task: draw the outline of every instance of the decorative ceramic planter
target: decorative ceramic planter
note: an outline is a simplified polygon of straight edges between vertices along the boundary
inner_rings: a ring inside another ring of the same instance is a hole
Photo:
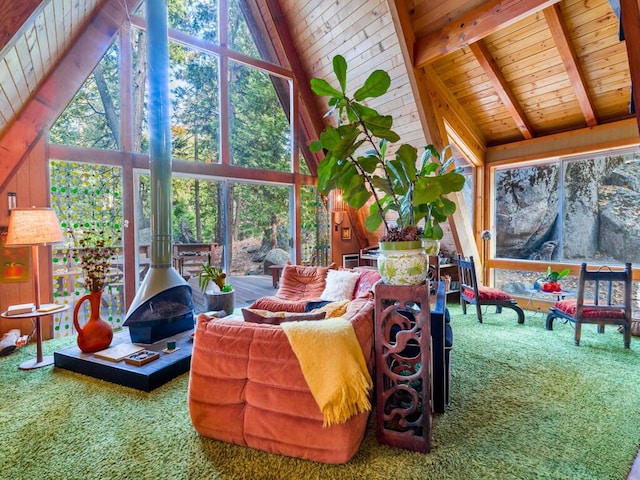
[[[425,249],[426,254],[429,256],[438,256],[440,249],[440,241],[435,239],[427,238],[421,238],[422,245]]]
[[[105,349],[110,345],[113,338],[113,329],[111,325],[100,317],[100,312],[102,292],[98,291],[83,296],[75,305],[73,317],[73,322],[78,334],[77,343],[82,352],[90,353]],[[90,305],[90,317],[82,327],[80,324],[78,318],[80,307],[87,300]]]
[[[390,285],[419,285],[423,283],[427,277],[428,267],[428,257],[422,244],[421,241],[403,241],[399,242],[380,242],[379,253],[377,263],[379,272],[384,282]]]
[[[227,292],[206,292],[205,295],[207,306],[208,311],[219,311],[224,310],[227,315],[231,315],[233,313],[235,306],[235,291],[231,290],[233,291]]]
[[[542,291],[547,292],[559,292],[562,290],[561,283],[557,281],[546,281],[542,283],[541,287]]]

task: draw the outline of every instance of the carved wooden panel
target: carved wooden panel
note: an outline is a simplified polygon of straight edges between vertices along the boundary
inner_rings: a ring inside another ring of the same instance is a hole
[[[401,286],[377,285],[375,289],[376,306],[375,313],[376,391],[376,434],[379,442],[396,447],[425,453],[430,451],[432,426],[431,389],[431,363],[429,289],[427,285],[417,286]]]

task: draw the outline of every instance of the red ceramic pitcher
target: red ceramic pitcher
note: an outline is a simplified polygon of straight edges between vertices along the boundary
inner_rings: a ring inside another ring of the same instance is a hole
[[[80,350],[87,353],[94,352],[105,349],[110,345],[113,338],[113,330],[111,325],[100,317],[100,309],[102,292],[91,292],[84,296],[76,303],[74,311],[73,321],[78,334],[77,342]],[[78,321],[78,313],[81,306],[84,301],[89,301],[91,310],[90,317],[82,328]]]

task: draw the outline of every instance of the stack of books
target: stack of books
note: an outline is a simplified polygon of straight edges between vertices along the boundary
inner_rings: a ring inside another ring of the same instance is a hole
[[[11,316],[29,313],[33,313],[35,310],[35,305],[32,303],[28,303],[26,304],[22,304],[12,305],[7,308],[6,315]]]

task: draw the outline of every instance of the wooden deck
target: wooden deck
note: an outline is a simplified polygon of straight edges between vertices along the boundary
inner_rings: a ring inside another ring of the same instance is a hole
[[[231,284],[234,288],[235,292],[235,308],[238,309],[246,307],[253,303],[257,299],[263,296],[273,295],[278,291],[273,286],[271,275],[251,275],[249,276],[234,276],[229,278],[227,283]],[[188,282],[192,288],[192,294],[195,311],[198,313],[206,310],[205,299],[198,285],[197,277],[192,277]]]

